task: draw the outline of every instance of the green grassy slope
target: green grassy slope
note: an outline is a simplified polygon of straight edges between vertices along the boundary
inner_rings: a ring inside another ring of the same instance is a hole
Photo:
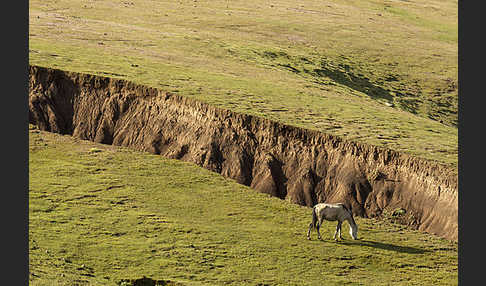
[[[186,1],[110,1],[106,0],[90,1],[71,0],[41,1],[29,1],[29,63],[37,65],[122,78],[199,99],[218,106],[340,136],[346,139],[378,145],[457,166],[457,1],[381,1],[367,0],[285,1]]]
[[[382,220],[356,218],[361,240],[351,241],[346,223],[343,227],[345,240],[336,244],[331,237],[336,224],[326,222],[321,231],[325,240],[318,242],[314,231],[311,242],[306,239],[306,231],[311,218],[309,209],[259,193],[214,173],[191,164],[114,146],[102,145],[32,129],[29,135],[29,255],[30,285],[114,285],[122,279],[136,279],[145,276],[159,280],[168,280],[193,285],[313,285],[384,285],[457,285],[457,243],[447,241]]]

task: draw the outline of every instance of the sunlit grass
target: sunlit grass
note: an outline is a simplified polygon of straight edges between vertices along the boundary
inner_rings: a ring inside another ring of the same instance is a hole
[[[220,175],[188,163],[118,147],[98,144],[32,129],[29,136],[29,259],[30,285],[114,285],[122,279],[138,279],[144,276],[159,280],[167,280],[194,285],[282,285],[334,285],[457,285],[457,244],[383,220],[356,218],[360,240],[350,241],[347,224],[343,226],[344,241],[337,243],[332,240],[335,223],[325,223],[321,230],[324,240],[319,242],[314,231],[310,242],[306,238],[307,227],[311,219],[310,208],[299,206],[252,190]]]
[[[457,162],[457,37],[457,2],[451,1],[298,1],[275,1],[271,3],[256,1],[66,1],[29,1],[29,64],[125,79],[198,99],[223,108],[273,119],[284,123],[337,135],[347,139],[378,145],[456,166]]]

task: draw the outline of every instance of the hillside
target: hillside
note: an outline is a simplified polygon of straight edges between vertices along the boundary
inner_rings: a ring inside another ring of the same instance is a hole
[[[29,64],[121,78],[200,100],[222,108],[275,120],[287,124],[336,135],[348,140],[373,144],[457,167],[457,1],[282,1],[29,1]]]
[[[343,227],[345,240],[337,243],[331,237],[336,224],[327,222],[321,230],[324,240],[318,242],[313,231],[311,242],[306,239],[307,227],[311,219],[310,208],[300,206],[254,191],[231,180],[192,164],[119,147],[89,142],[32,128],[29,133],[29,256],[30,285],[115,285],[123,280],[135,280],[145,276],[158,281],[170,281],[179,285],[275,285],[279,284],[310,285],[360,285],[457,285],[457,243],[412,230],[392,221],[399,219],[399,212],[382,220],[355,218],[359,228],[360,240],[352,241],[349,237],[347,223]]]
[[[458,239],[458,180],[456,170],[447,166],[376,146],[346,141],[334,136],[220,108],[189,98],[168,93],[161,90],[118,79],[31,66],[29,70],[29,121],[42,130],[72,135],[76,138],[131,148],[194,163],[257,190],[301,205],[312,206],[319,202],[346,202],[352,205],[354,214],[367,217],[379,216],[386,209],[404,208],[408,213],[406,223],[413,224],[419,229],[453,240]]]
[[[167,285],[457,285],[458,193],[458,82],[457,1],[421,0],[306,0],[298,1],[188,0],[168,1],[146,0],[29,0],[29,123],[29,182],[29,279],[31,285],[134,285],[136,279],[153,279]],[[352,205],[359,226],[358,241],[349,240],[347,223],[343,226],[345,241],[330,240],[336,224],[327,222],[321,231],[324,241],[304,237],[311,219],[309,206],[321,201],[345,201]]]

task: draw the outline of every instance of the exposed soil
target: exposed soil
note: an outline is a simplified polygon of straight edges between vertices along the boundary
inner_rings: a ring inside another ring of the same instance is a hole
[[[456,171],[441,164],[378,147],[346,141],[331,135],[286,125],[261,118],[220,109],[198,101],[122,80],[30,66],[29,121],[43,130],[71,135],[78,138],[103,143],[129,147],[195,163],[260,191],[301,205],[312,206],[319,202],[331,202],[344,201],[351,205],[354,213],[364,217],[380,216],[385,209],[393,210],[400,208],[406,211],[403,222],[414,225],[419,229],[457,242],[458,234],[458,184]]]

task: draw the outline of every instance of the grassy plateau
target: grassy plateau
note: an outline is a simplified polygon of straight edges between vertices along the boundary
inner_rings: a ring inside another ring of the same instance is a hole
[[[29,64],[124,79],[203,101],[222,108],[272,119],[283,123],[336,135],[348,140],[381,146],[445,164],[457,169],[458,113],[457,0],[324,0],[320,1],[192,0],[161,1],[141,0],[30,0],[29,5]],[[356,218],[360,240],[350,240],[347,222],[343,227],[345,241],[332,241],[335,223],[327,222],[321,230],[324,239],[320,242],[313,231],[311,242],[305,237],[312,210],[252,190],[220,175],[191,164],[119,147],[99,144],[41,131],[30,125],[29,133],[29,285],[123,285],[122,280],[146,277],[176,285],[458,285],[457,244],[395,223],[392,213],[379,220]]]
[[[382,1],[370,0],[291,0],[260,1],[198,0],[156,1],[144,0],[122,1],[96,0],[31,0],[29,4],[29,64],[125,79],[204,101],[217,106],[339,136],[345,139],[378,145],[457,167],[458,116],[457,111],[458,84],[457,1],[447,0]]]
[[[124,279],[138,279],[144,277],[186,285],[457,285],[457,243],[438,238],[394,223],[389,219],[376,220],[356,218],[360,240],[350,240],[347,222],[343,226],[343,240],[338,243],[331,239],[336,223],[327,222],[320,230],[324,240],[318,241],[314,231],[310,242],[306,237],[307,227],[311,220],[311,209],[293,204],[252,190],[220,175],[188,163],[114,146],[98,144],[61,135],[40,131],[32,127],[29,133],[29,246],[30,285],[115,285]]]

